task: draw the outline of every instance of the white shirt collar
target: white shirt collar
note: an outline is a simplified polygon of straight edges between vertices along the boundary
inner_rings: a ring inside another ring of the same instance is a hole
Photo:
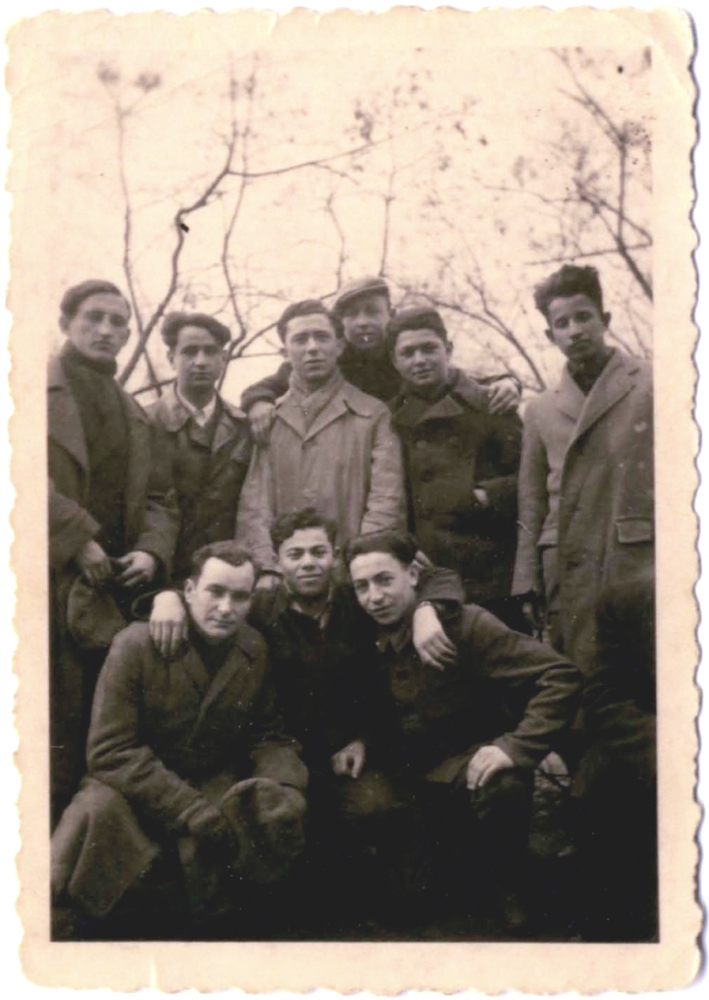
[[[217,394],[215,393],[209,403],[204,407],[200,409],[196,407],[192,404],[180,393],[179,388],[175,386],[176,395],[179,401],[199,427],[203,427],[208,423],[215,411],[217,400]]]

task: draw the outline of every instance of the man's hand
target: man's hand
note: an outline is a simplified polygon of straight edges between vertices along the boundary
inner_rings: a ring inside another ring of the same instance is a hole
[[[520,400],[520,391],[518,385],[514,379],[510,376],[506,376],[488,386],[487,385],[489,408],[491,414],[499,414],[516,411]]]
[[[487,745],[480,748],[469,762],[467,770],[467,787],[472,790],[485,786],[495,773],[501,770],[514,767],[514,763],[507,753],[495,745]]]
[[[207,804],[201,808],[191,817],[187,821],[187,826],[190,834],[198,840],[205,840],[219,846],[235,846],[238,842],[236,833],[225,815],[218,807],[211,804]]]
[[[163,591],[156,596],[154,600],[149,621],[149,630],[152,641],[157,648],[161,656],[166,657],[176,655],[180,647],[188,639],[188,616],[179,595],[174,591]]]
[[[121,585],[130,588],[149,581],[153,578],[157,567],[157,559],[148,553],[137,550],[128,553],[115,562],[124,570],[117,578],[117,582]]]
[[[417,654],[424,664],[438,670],[444,670],[446,666],[455,662],[457,657],[457,649],[444,630],[434,607],[428,603],[415,609],[412,623],[413,641]]]
[[[87,582],[93,586],[98,586],[113,575],[113,571],[109,557],[99,543],[90,538],[75,557],[76,563]]]
[[[331,759],[333,770],[336,775],[348,775],[354,779],[358,778],[362,770],[365,761],[366,751],[364,743],[359,740],[355,740],[339,751],[334,754]]]
[[[248,416],[252,435],[256,443],[261,446],[266,446],[269,442],[271,428],[275,417],[275,408],[274,404],[267,401],[257,401],[252,405],[248,411]]]
[[[261,590],[274,591],[278,586],[281,579],[280,575],[274,572],[264,571],[259,577],[255,586],[255,590]]]
[[[486,508],[490,506],[490,501],[489,496],[486,490],[482,488],[473,488],[473,495],[476,501],[481,507]]]
[[[522,614],[535,632],[540,631],[543,625],[542,618],[542,602],[540,597],[535,591],[532,591],[519,597]]]

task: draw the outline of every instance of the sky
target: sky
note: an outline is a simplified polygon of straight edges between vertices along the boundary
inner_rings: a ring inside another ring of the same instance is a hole
[[[532,225],[543,234],[549,223],[535,214],[536,203],[488,189],[514,184],[513,167],[533,159],[537,188],[561,191],[568,169],[546,147],[565,119],[579,138],[595,139],[593,125],[560,90],[571,82],[548,45],[481,39],[468,21],[462,30],[398,32],[395,37],[381,38],[363,18],[350,23],[343,33],[310,32],[295,44],[291,33],[240,30],[242,21],[215,32],[215,18],[205,12],[194,32],[184,32],[168,17],[142,34],[131,20],[102,15],[78,29],[60,16],[44,33],[36,30],[10,67],[10,85],[16,94],[14,187],[17,228],[23,235],[20,252],[37,294],[28,321],[57,345],[56,304],[65,288],[89,275],[102,275],[122,286],[124,219],[114,99],[132,110],[124,119],[124,180],[132,205],[132,265],[139,306],[149,316],[168,284],[175,207],[190,203],[223,161],[229,117],[229,72],[239,80],[237,115],[243,127],[248,109],[243,83],[253,70],[256,80],[249,170],[260,172],[336,153],[363,144],[355,111],[374,112],[373,148],[354,170],[347,159],[332,160],[329,170],[305,170],[257,180],[247,188],[231,244],[231,267],[250,332],[272,323],[289,300],[335,292],[339,234],[324,206],[329,196],[347,247],[343,278],[378,272],[382,250],[384,201],[391,171],[395,170],[387,273],[407,288],[454,286],[456,295],[472,265],[481,264],[494,305],[528,345],[547,379],[558,373],[561,360],[544,338],[543,321],[532,314],[531,285],[549,271],[530,266],[529,238]],[[238,188],[230,191],[190,218],[181,267],[185,283],[170,305],[210,311],[234,324],[219,266],[221,240]],[[632,36],[609,48],[606,38],[587,49],[595,61],[583,77],[618,122],[634,116],[651,128],[650,74],[642,73],[642,40]],[[507,357],[505,344],[453,313],[448,317],[458,361],[473,370],[494,371]],[[278,345],[272,334],[231,367],[224,392],[236,402],[246,384],[276,367]],[[605,257],[603,277],[622,301],[631,280]],[[159,74],[159,85],[145,93],[131,83],[143,73]],[[161,345],[152,349],[159,375],[170,375]],[[118,81],[105,88],[97,76],[101,66]],[[637,207],[638,218],[648,214],[649,194]],[[141,366],[130,384],[136,389],[146,377]],[[607,72],[614,63],[624,68],[622,76]],[[389,131],[395,142],[378,144]]]

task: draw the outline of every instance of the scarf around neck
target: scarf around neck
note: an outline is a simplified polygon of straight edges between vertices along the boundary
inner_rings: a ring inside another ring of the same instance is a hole
[[[303,416],[306,430],[310,428],[315,420],[341,389],[345,381],[340,371],[337,368],[326,382],[313,391],[309,389],[293,370],[290,376],[290,390],[293,401],[299,408]]]

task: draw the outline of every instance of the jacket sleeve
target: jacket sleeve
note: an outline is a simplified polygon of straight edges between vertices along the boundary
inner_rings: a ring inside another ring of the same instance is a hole
[[[206,802],[198,791],[165,766],[152,749],[141,741],[140,724],[144,658],[147,654],[138,629],[143,627],[133,625],[116,636],[98,680],[88,738],[87,757],[89,774],[122,793],[139,813],[168,830],[178,830],[182,825],[181,814],[187,809]]]
[[[268,448],[254,447],[249,468],[241,493],[237,517],[236,534],[237,539],[247,546],[260,570],[274,570],[276,565],[276,557],[270,537],[270,528],[273,521],[273,501],[272,476]]]
[[[480,386],[486,387],[507,379],[511,380],[515,385],[520,396],[522,392],[522,385],[520,380],[513,372],[505,372],[503,373],[484,376],[473,376]]]
[[[161,428],[150,425],[150,468],[146,494],[145,510],[142,529],[132,548],[152,554],[162,563],[166,573],[169,574],[179,531],[180,517],[175,491],[173,487],[170,459],[170,450],[164,433]]]
[[[48,496],[49,518],[49,544],[50,566],[55,569],[60,569],[81,550],[84,544],[99,532],[100,525],[78,502],[64,495],[57,490],[50,475]]]
[[[392,426],[388,409],[384,408],[374,417],[375,423],[373,430],[369,491],[360,530],[364,534],[388,529],[403,528],[406,522],[404,478],[401,444]]]
[[[518,767],[534,767],[554,748],[558,737],[571,724],[580,700],[582,678],[578,668],[558,654],[549,646],[510,629],[484,609],[475,607],[475,616],[468,627],[465,641],[472,658],[493,683],[503,686],[503,698],[513,718],[518,720],[516,727],[493,741],[508,754]]]
[[[517,507],[518,476],[522,435],[522,424],[516,413],[488,414],[487,419],[488,430],[479,453],[479,475],[476,487],[485,490],[488,495],[491,512],[500,517],[514,521],[516,517]]]
[[[538,429],[533,406],[529,404],[525,415],[518,489],[518,542],[511,594],[522,595],[530,592],[543,593],[543,587],[538,545],[548,508],[547,484],[548,468],[546,449]]]
[[[273,403],[287,392],[289,388],[289,381],[292,368],[289,362],[283,362],[274,374],[266,377],[244,390],[241,399],[241,408],[247,413],[255,403],[263,401]]]
[[[447,612],[457,612],[462,607],[465,597],[461,576],[454,570],[441,567],[432,566],[421,574],[417,590],[418,602],[427,601],[445,605]]]

